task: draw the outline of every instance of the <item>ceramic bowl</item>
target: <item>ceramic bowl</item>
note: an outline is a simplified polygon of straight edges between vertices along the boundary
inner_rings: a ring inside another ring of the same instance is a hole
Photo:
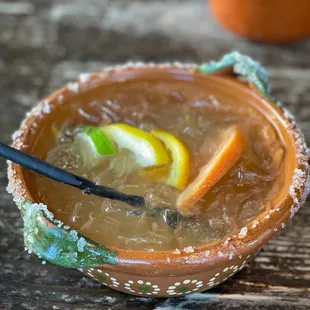
[[[277,44],[288,43],[296,40],[303,39],[310,36],[310,21],[309,17],[310,1],[306,0],[271,0],[267,1],[257,0],[246,1],[242,0],[208,0],[208,4],[212,13],[221,25],[238,35],[251,40]]]
[[[287,155],[285,159],[284,180],[283,188],[275,199],[275,207],[259,216],[238,232],[219,241],[194,248],[190,247],[176,251],[136,251],[104,247],[81,235],[56,219],[46,206],[35,200],[35,190],[33,179],[33,173],[15,164],[8,163],[9,192],[13,194],[15,202],[20,209],[24,222],[24,237],[27,250],[41,259],[43,263],[48,262],[69,268],[76,268],[92,278],[113,289],[134,295],[159,297],[176,296],[208,290],[216,286],[240,271],[255,254],[276,232],[281,230],[304,202],[309,191],[308,180],[308,163],[309,153],[302,136],[290,114],[275,102],[268,89],[264,70],[254,61],[248,57],[237,53],[231,53],[219,61],[202,65],[166,64],[130,64],[108,68],[100,72],[85,76],[80,80],[69,84],[49,96],[41,102],[26,116],[19,129],[13,136],[13,146],[42,158],[51,146],[45,138],[52,122],[64,123],[65,119],[58,111],[67,108],[71,118],[77,113],[74,109],[75,101],[86,102],[114,84],[143,77],[156,79],[160,76],[170,79],[186,79],[205,83],[206,91],[223,101],[242,101],[268,113],[283,138],[287,148]],[[243,76],[242,82],[237,78]]]

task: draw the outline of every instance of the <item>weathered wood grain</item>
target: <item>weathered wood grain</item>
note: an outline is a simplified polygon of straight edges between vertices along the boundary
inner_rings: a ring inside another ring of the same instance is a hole
[[[310,40],[285,46],[268,46],[252,43],[236,38],[221,28],[214,22],[202,0],[147,0],[132,0],[128,1],[114,0],[43,1],[37,0],[0,2],[0,141],[9,142],[11,133],[17,128],[25,112],[42,97],[68,81],[75,78],[82,72],[96,71],[105,65],[130,60],[158,61],[177,60],[196,62],[213,59],[226,52],[236,49],[256,57],[268,68],[275,95],[294,113],[310,144]],[[74,270],[69,270],[49,265],[44,266],[23,251],[22,223],[18,212],[4,188],[7,184],[4,160],[0,160],[0,309],[156,309],[310,309],[310,204],[309,200],[289,225],[265,246],[250,266],[217,288],[204,294],[196,294],[179,299],[163,299],[139,298],[119,293],[103,287]]]

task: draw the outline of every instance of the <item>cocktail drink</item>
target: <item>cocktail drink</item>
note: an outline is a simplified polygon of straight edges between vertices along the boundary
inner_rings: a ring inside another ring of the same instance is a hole
[[[286,155],[286,149],[281,136],[265,115],[253,107],[218,100],[207,92],[203,82],[177,81],[163,73],[157,81],[145,78],[124,82],[106,89],[101,96],[85,105],[75,107],[81,116],[77,123],[68,118],[65,125],[52,124],[50,136],[52,147],[46,155],[47,161],[103,185],[109,186],[129,194],[145,196],[146,208],[179,209],[183,215],[177,228],[171,228],[163,221],[164,212],[155,212],[154,216],[148,216],[148,210],[138,209],[121,202],[85,194],[80,190],[63,185],[39,175],[35,175],[37,199],[47,205],[56,218],[100,244],[135,250],[174,250],[213,242],[235,233],[264,211],[274,208],[274,199],[283,183],[283,161]],[[203,169],[212,160],[219,166],[229,163],[228,167],[216,182],[211,174],[202,183],[202,197],[185,205],[180,199],[184,195],[195,195],[199,188],[189,186],[198,176]],[[102,155],[96,148],[96,142],[109,139],[102,147]],[[226,154],[220,155],[222,145],[228,145]],[[98,133],[98,140],[92,139]]]

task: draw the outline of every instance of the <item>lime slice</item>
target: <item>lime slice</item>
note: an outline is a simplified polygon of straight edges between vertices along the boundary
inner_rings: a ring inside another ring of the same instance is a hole
[[[172,134],[161,130],[152,130],[150,133],[162,141],[167,149],[170,151],[172,159],[172,163],[170,167],[169,174],[166,183],[175,187],[179,189],[183,189],[187,183],[189,178],[190,168],[190,155],[188,149],[184,143],[178,138]]]
[[[130,150],[135,156],[137,163],[143,167],[167,165],[170,161],[169,155],[163,144],[155,137],[151,134],[147,132],[137,128],[131,126],[126,124],[111,124],[101,128],[107,135],[110,138],[116,143],[119,148],[124,148]]]
[[[111,155],[116,154],[116,149],[113,143],[109,138],[100,128],[92,127],[84,127],[81,132],[78,133],[75,137],[75,143],[79,149],[83,151],[86,155],[88,160],[92,158],[97,158],[103,155]]]

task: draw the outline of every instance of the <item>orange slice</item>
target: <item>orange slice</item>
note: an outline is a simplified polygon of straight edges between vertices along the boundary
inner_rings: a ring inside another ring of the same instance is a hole
[[[195,203],[205,195],[208,191],[213,186],[230,170],[240,157],[246,146],[246,140],[244,135],[237,126],[233,126],[223,131],[219,134],[219,146],[211,160],[201,167],[198,175],[186,188],[178,197],[176,204],[183,214],[190,213]]]

